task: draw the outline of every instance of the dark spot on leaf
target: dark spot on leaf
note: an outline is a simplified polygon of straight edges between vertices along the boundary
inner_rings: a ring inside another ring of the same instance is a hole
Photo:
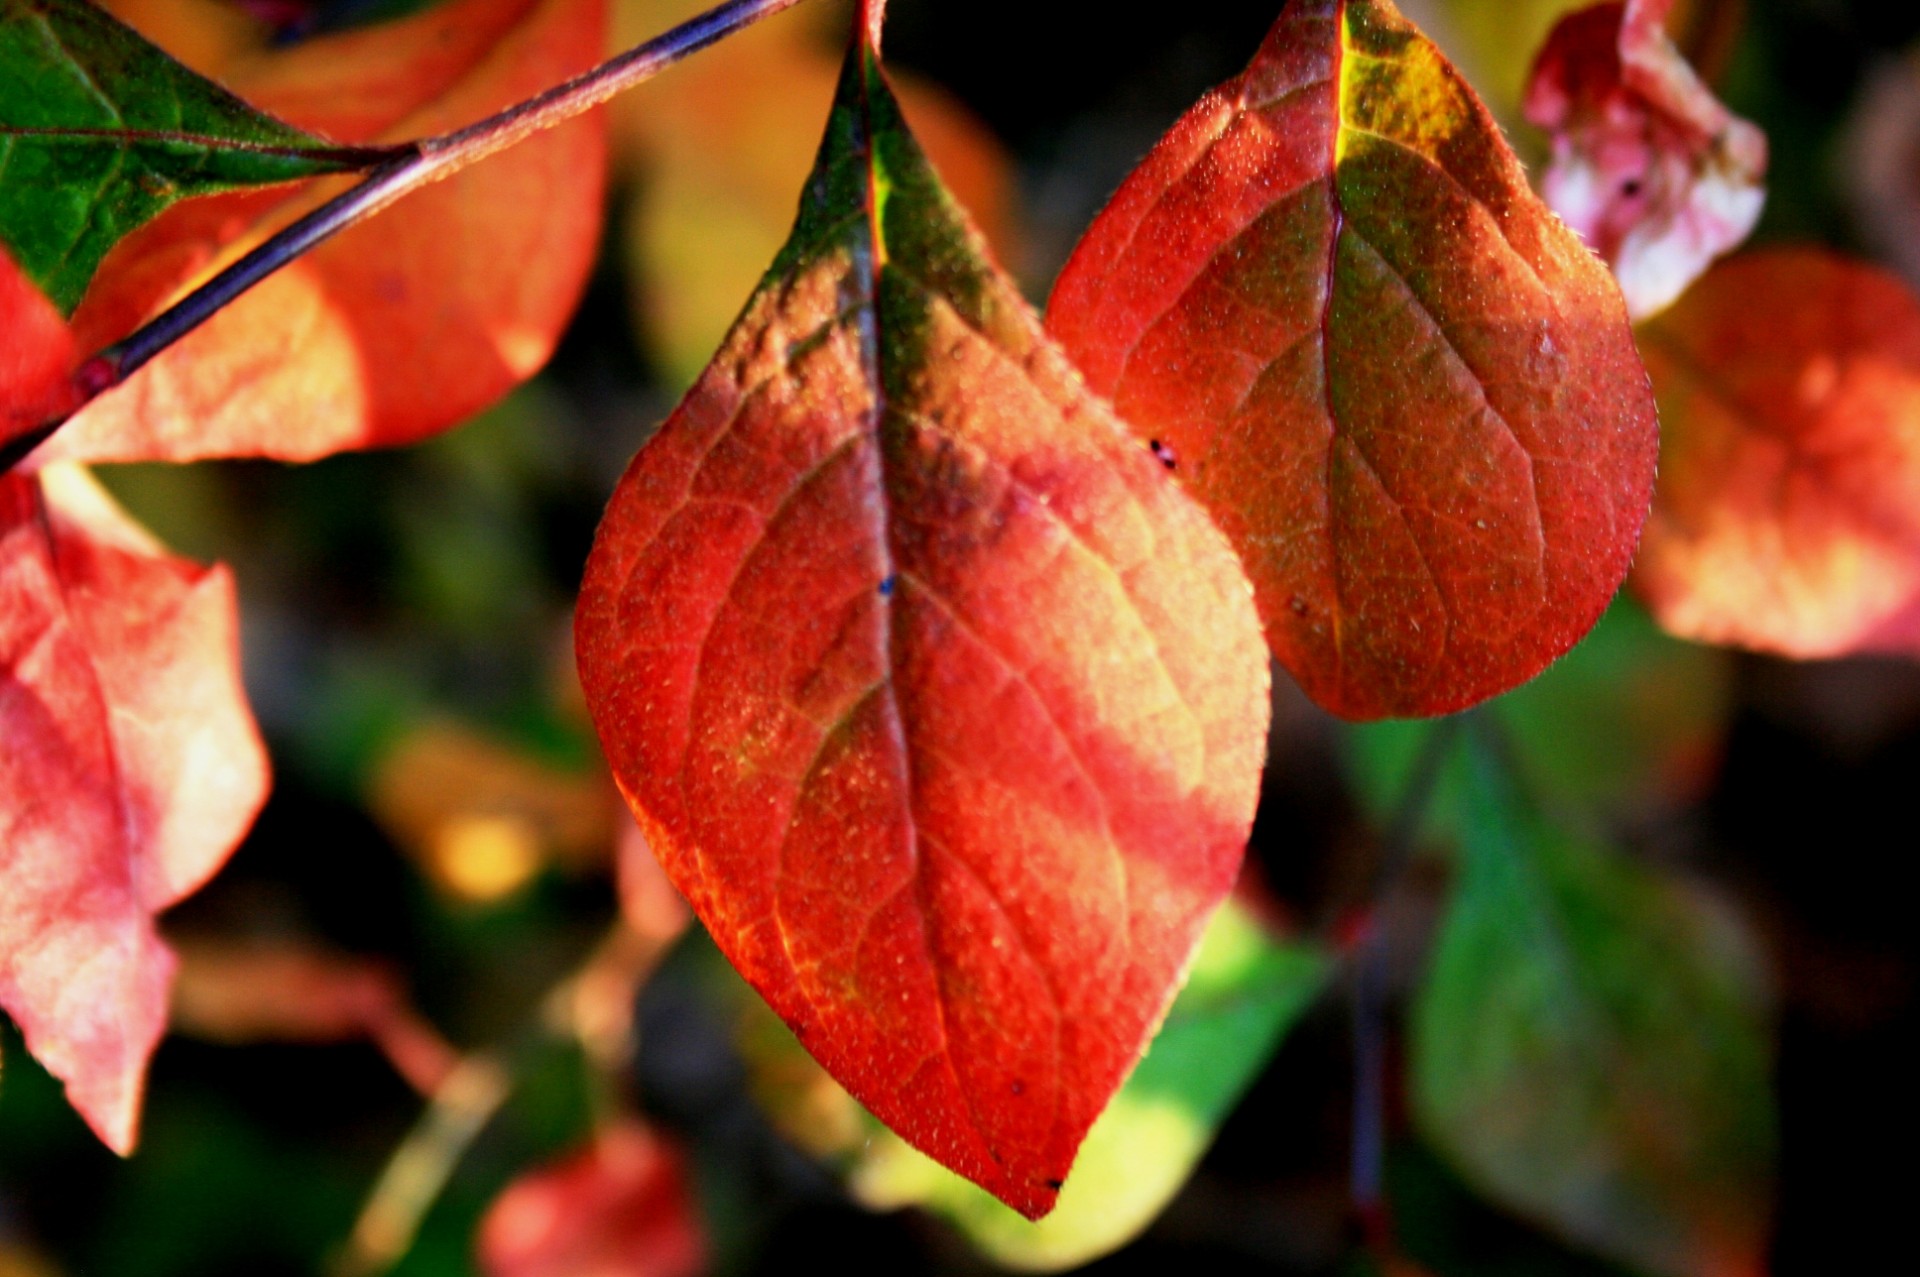
[[[1637,179],[1629,179],[1623,181],[1620,188],[1623,195],[1630,197],[1639,195],[1642,189],[1642,183]]]
[[[1047,1187],[1058,1190],[1064,1187],[1064,1183],[1063,1179],[1049,1178],[1044,1181]]]
[[[1011,1083],[1011,1093],[1016,1096],[1020,1096],[1024,1094],[1026,1088],[1023,1081],[1016,1080]]]
[[[1298,595],[1294,595],[1290,597],[1288,606],[1295,615],[1304,616],[1308,613],[1308,606],[1305,600]]]
[[[1174,452],[1169,446],[1159,439],[1152,439],[1149,444],[1150,449],[1155,457],[1167,469],[1171,471],[1176,468],[1177,462]]]
[[[897,578],[893,575],[888,575],[879,582],[877,589],[880,597],[891,597],[895,589]]]

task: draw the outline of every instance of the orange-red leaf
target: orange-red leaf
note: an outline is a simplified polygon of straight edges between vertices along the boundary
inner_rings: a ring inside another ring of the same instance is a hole
[[[57,396],[76,356],[68,327],[51,301],[24,276],[4,247],[0,245],[0,449],[58,413]]]
[[[35,459],[127,460],[256,455],[305,460],[343,449],[411,442],[457,423],[539,369],[571,314],[589,270],[602,215],[605,157],[604,128],[595,115],[567,124],[420,192],[278,272],[74,420]],[[233,39],[195,47],[192,0],[142,4],[136,18],[175,14],[175,25],[147,31],[162,44],[185,42],[207,63],[199,66],[251,103],[303,128],[347,143],[412,138],[465,124],[592,66],[603,43],[604,0],[454,0],[411,19],[280,48]],[[88,349],[119,337],[340,185],[238,195],[184,202],[119,245],[73,319]]]
[[[1881,269],[1810,248],[1748,254],[1717,266],[1674,307],[1641,328],[1642,347],[1660,399],[1663,428],[1660,481],[1633,583],[1665,628],[1682,636],[1812,658],[1862,652],[1920,652],[1920,304],[1901,281]]]
[[[1541,182],[1547,203],[1613,267],[1634,318],[1649,316],[1672,302],[1712,261],[1744,240],[1761,214],[1768,150],[1764,134],[1749,122],[1732,115],[1707,89],[1665,33],[1663,22],[1671,0],[1630,0],[1585,8],[1557,24],[1533,69],[1524,107],[1528,120],[1553,134],[1553,159]]]
[[[706,1240],[686,1182],[680,1152],[635,1121],[602,1130],[588,1147],[562,1161],[525,1174],[508,1186],[482,1219],[476,1241],[478,1267],[488,1277],[693,1277],[707,1270]]]
[[[620,482],[589,561],[577,622],[583,684],[613,770],[653,847],[725,952],[833,1075],[907,1140],[1033,1217],[1049,1210],[1082,1138],[1161,1020],[1205,920],[1233,883],[1257,795],[1267,715],[1267,666],[1245,580],[1218,531],[1084,387],[926,166],[868,49],[851,55],[793,236],[711,366]]]
[[[267,790],[267,765],[239,684],[233,591],[228,573],[169,558],[79,473],[60,469],[40,478],[0,475],[0,838],[0,1005],[18,1023],[33,1054],[65,1083],[71,1101],[106,1143],[124,1152],[133,1145],[145,1063],[164,1026],[172,959],[155,934],[152,915],[191,892],[216,870],[248,827]]]
[[[1298,0],[1288,5],[1247,72],[1201,99],[1134,172],[1084,238],[1054,290],[1047,326],[1119,413],[1210,509],[1247,564],[1273,652],[1319,703],[1350,718],[1441,713],[1469,705],[1531,677],[1586,633],[1623,577],[1649,500],[1656,443],[1653,407],[1615,286],[1603,267],[1528,191],[1523,174],[1484,108],[1437,51],[1384,0]]]

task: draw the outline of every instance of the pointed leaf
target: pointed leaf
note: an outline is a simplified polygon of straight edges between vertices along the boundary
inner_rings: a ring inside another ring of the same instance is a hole
[[[1216,915],[1195,957],[1193,970],[1149,1051],[1090,1131],[1055,1212],[1033,1224],[889,1135],[865,1141],[853,1171],[853,1192],[870,1207],[925,1206],[944,1216],[997,1265],[1019,1271],[1050,1272],[1076,1267],[1116,1250],[1147,1228],[1186,1183],[1222,1122],[1284,1036],[1324,988],[1334,967],[1326,954],[1305,943],[1281,943],[1268,938],[1245,911],[1231,903]]]
[[[604,196],[605,132],[597,113],[557,128],[417,193],[279,271],[73,420],[35,459],[121,460],[248,456],[309,459],[344,449],[409,443],[463,421],[541,367],[574,308],[592,263]],[[409,139],[461,126],[589,68],[600,55],[604,32],[603,0],[453,0],[415,17],[284,47],[216,45],[210,70],[244,98],[298,125],[354,142]],[[334,190],[236,194],[183,203],[127,241],[109,259],[73,322],[85,349],[114,341]]]
[[[1491,118],[1439,53],[1384,0],[1298,0],[1288,5],[1247,72],[1203,98],[1132,174],[1077,248],[1054,290],[1047,324],[1099,392],[1214,513],[1253,577],[1271,650],[1317,702],[1350,718],[1435,714],[1467,706],[1530,678],[1587,632],[1622,579],[1649,500],[1655,448],[1654,410],[1612,279],[1531,192]]]
[[[1631,0],[1592,6],[1556,25],[1532,73],[1524,108],[1529,121],[1552,134],[1553,158],[1540,184],[1547,202],[1613,268],[1634,319],[1646,317],[1669,305],[1714,259],[1736,247],[1751,232],[1763,207],[1768,150],[1765,135],[1750,122],[1734,116],[1712,95],[1664,32],[1663,21],[1671,0]]]
[[[868,50],[851,55],[793,236],[714,362],[620,482],[589,562],[577,621],[583,683],[614,772],[657,853],[725,952],[836,1078],[911,1143],[1035,1218],[1049,1209],[1082,1137],[1162,1017],[1204,923],[1232,885],[1255,804],[1267,713],[1267,670],[1245,581],[1219,533],[1085,389],[930,172]]]
[[[1657,501],[1635,572],[1635,586],[1663,626],[1680,636],[1809,658],[1868,652],[1920,653],[1920,319],[1920,302],[1893,274],[1812,248],[1749,254],[1716,267],[1674,307],[1644,326],[1640,340],[1659,395],[1664,429]]]
[[[1415,1114],[1427,1136],[1482,1192],[1581,1244],[1652,1273],[1681,1277],[1735,1277],[1764,1271],[1773,1143],[1769,1053],[1757,957],[1748,938],[1715,902],[1608,849],[1586,844],[1546,825],[1522,803],[1482,751],[1472,751],[1463,766],[1464,862],[1413,1017],[1412,1090]]]
[[[0,236],[27,274],[65,313],[76,307],[101,260],[120,239],[183,198],[367,167],[381,158],[378,151],[343,147],[275,120],[191,71],[87,0],[0,0]]]
[[[33,1055],[66,1084],[71,1102],[107,1144],[125,1153],[133,1144],[145,1064],[164,1026],[173,960],[154,932],[152,915],[194,890],[219,867],[251,822],[267,790],[266,762],[238,681],[236,619],[231,581],[224,569],[206,569],[166,556],[81,474],[62,470],[40,478],[0,476],[0,765],[0,1005],[17,1022]]]
[[[741,297],[751,291],[790,230],[794,190],[805,180],[838,74],[838,58],[818,40],[818,10],[805,5],[731,37],[642,91],[614,103],[616,146],[642,183],[624,227],[639,324],[668,379],[677,388],[692,383],[736,317]],[[956,101],[913,77],[895,77],[895,88],[913,130],[948,185],[1002,259],[1018,258],[1011,159],[979,120]],[[709,0],[628,0],[617,9],[622,46],[702,12]]]

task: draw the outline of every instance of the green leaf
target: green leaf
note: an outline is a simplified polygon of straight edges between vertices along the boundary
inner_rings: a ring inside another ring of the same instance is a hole
[[[122,238],[182,198],[367,168],[393,153],[387,148],[343,148],[266,116],[182,65],[124,25],[82,0],[0,0],[0,234],[23,271],[65,314],[73,311],[105,254]]]
[[[1118,1248],[1148,1226],[1186,1181],[1229,1111],[1290,1027],[1321,992],[1333,966],[1326,953],[1305,944],[1275,942],[1235,903],[1215,916],[1188,979],[1151,1048],[1089,1133],[1052,1215],[1032,1224],[982,1190],[931,1161],[891,1133],[881,1132],[867,1144],[852,1173],[852,1189],[866,1204],[880,1209],[919,1204],[945,1217],[995,1263],[1021,1271],[1055,1271],[1080,1265]]]
[[[1520,799],[1483,750],[1471,750],[1462,765],[1463,863],[1413,1021],[1411,1087],[1416,1119],[1435,1145],[1480,1192],[1587,1248],[1653,1273],[1706,1275],[1759,1272],[1764,1251],[1774,1143],[1765,1006],[1756,959],[1743,931],[1716,902],[1680,881],[1545,825]]]

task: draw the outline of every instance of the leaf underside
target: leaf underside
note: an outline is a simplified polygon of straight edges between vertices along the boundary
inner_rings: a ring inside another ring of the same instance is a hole
[[[1049,1211],[1081,1139],[1160,1021],[1205,920],[1233,882],[1257,795],[1267,711],[1266,662],[1248,589],[1230,551],[1207,519],[1083,386],[927,168],[867,47],[851,54],[793,236],[711,366],[620,482],[589,561],[576,624],[582,679],[614,772],[657,853],[725,953],[837,1080],[907,1140],[1032,1218]]]
[[[1246,73],[1203,98],[1160,142],[1087,232],[1055,287],[1046,322],[1090,382],[1216,516],[1248,567],[1273,653],[1320,704],[1350,718],[1448,713],[1505,690],[1534,675],[1587,632],[1624,576],[1650,497],[1656,443],[1654,409],[1616,288],[1605,270],[1535,197],[1487,112],[1436,49],[1384,0],[1297,0],[1286,8]]]
[[[0,0],[0,235],[22,269],[66,314],[74,311],[106,252],[128,234],[182,198],[363,168],[384,154],[380,150],[344,148],[270,118],[184,66],[85,0]]]

